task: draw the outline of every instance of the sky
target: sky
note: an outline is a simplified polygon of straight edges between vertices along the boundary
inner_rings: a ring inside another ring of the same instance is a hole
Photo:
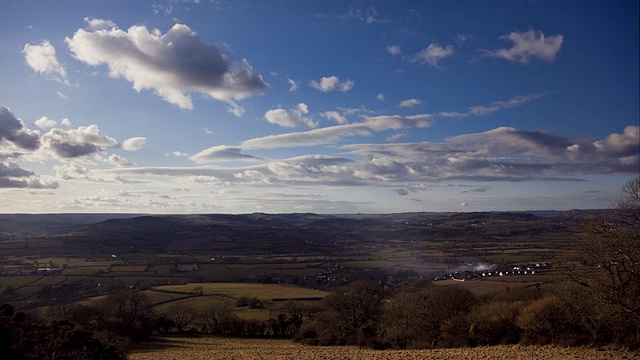
[[[560,210],[614,207],[623,185],[640,174],[639,103],[639,1],[528,0],[499,1],[417,0],[275,0],[39,1],[3,0],[0,7],[0,213],[253,213],[360,213]]]

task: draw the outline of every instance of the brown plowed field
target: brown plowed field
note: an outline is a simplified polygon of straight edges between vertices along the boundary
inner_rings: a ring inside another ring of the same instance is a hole
[[[398,359],[481,359],[492,360],[539,359],[640,359],[640,353],[632,352],[586,348],[565,348],[546,346],[499,346],[474,348],[423,350],[384,350],[384,351],[361,349],[354,347],[316,347],[299,345],[287,340],[237,339],[213,338],[165,338],[160,341],[138,350],[128,357],[132,360],[175,360],[190,359],[199,360],[222,359],[287,359],[332,360],[355,359],[391,360]]]

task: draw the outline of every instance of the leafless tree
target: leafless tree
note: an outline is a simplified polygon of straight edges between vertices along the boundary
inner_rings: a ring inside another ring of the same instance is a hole
[[[133,291],[126,289],[114,292],[103,299],[99,305],[100,309],[107,315],[114,317],[124,322],[132,322],[149,314],[151,304],[147,296],[139,291]]]
[[[172,304],[168,307],[164,313],[167,317],[169,319],[173,321],[176,330],[180,333],[184,331],[187,328],[192,325],[197,316],[197,314],[194,308],[188,305],[182,304],[178,302]]]
[[[570,277],[578,284],[589,289],[591,294],[601,302],[605,304],[618,306],[632,318],[638,328],[640,325],[640,178],[636,178],[626,183],[622,190],[622,198],[618,203],[612,217],[597,217],[590,222],[587,228],[587,235],[581,243],[579,260],[583,266],[570,267],[566,269]]]
[[[199,319],[207,330],[213,334],[220,335],[225,334],[226,330],[229,326],[229,324],[236,320],[238,316],[234,314],[233,307],[231,304],[214,304],[199,314]]]

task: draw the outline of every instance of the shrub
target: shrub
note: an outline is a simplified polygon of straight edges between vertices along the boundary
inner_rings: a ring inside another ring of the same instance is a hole
[[[554,296],[547,296],[533,302],[529,305],[523,308],[516,320],[517,325],[525,332],[526,342],[541,343],[547,343],[558,342],[561,336],[564,337],[568,334],[571,334],[571,323],[568,310],[562,300]]]
[[[524,302],[509,302],[502,301],[498,302],[492,302],[478,306],[471,311],[469,318],[471,322],[470,335],[475,341],[479,345],[513,344],[519,342],[520,338],[520,329],[516,323],[516,319],[524,306]]]
[[[468,325],[466,316],[475,303],[477,299],[469,290],[454,286],[433,287],[418,291],[398,294],[390,299],[385,305],[382,320],[382,340],[391,346],[399,348],[429,348],[436,347],[442,341],[441,346],[455,346],[466,345],[468,333]]]
[[[23,313],[15,313],[11,306],[4,304],[0,312],[0,352],[5,359],[36,359],[40,360],[57,359],[91,360],[95,359],[106,360],[125,360],[124,354],[115,346],[115,342],[108,343],[104,337],[98,336],[91,332],[82,330],[70,322],[65,320],[39,324],[27,322]]]

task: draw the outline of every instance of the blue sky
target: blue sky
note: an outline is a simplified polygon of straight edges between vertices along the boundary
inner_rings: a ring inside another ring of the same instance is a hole
[[[161,1],[6,1],[0,5],[0,212],[38,212],[250,213],[258,212],[374,213],[423,211],[555,210],[612,207],[624,183],[639,175],[639,10],[637,1],[292,1],[165,0]]]

